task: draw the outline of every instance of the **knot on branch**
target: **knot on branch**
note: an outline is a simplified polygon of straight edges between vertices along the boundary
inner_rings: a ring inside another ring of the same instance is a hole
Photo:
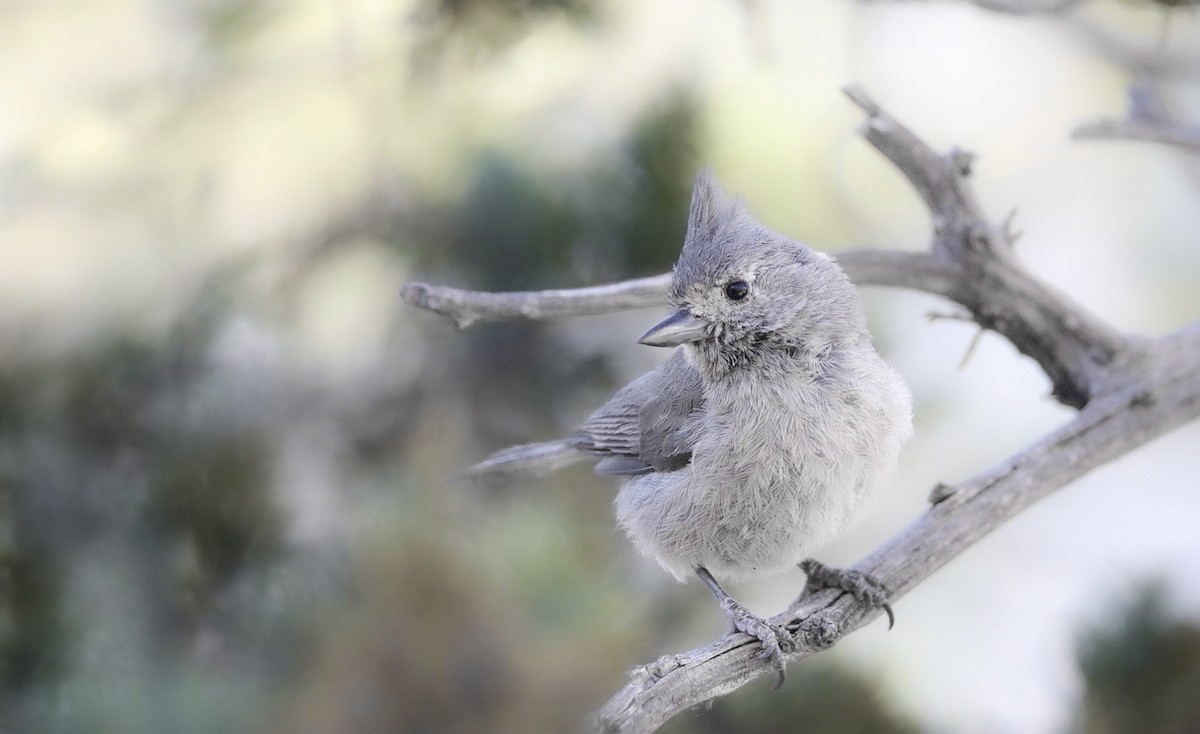
[[[400,294],[402,300],[406,303],[422,309],[431,310],[436,310],[431,307],[431,301],[430,297],[431,287],[428,283],[413,281],[404,284],[401,289]]]
[[[1129,407],[1133,409],[1145,409],[1155,406],[1155,397],[1149,390],[1143,390],[1136,393],[1129,401]]]
[[[931,505],[937,505],[953,496],[958,489],[945,483],[940,482],[935,485],[930,494],[928,500]]]
[[[1088,358],[1095,364],[1102,367],[1110,364],[1115,356],[1115,350],[1103,348],[1101,345],[1095,345],[1088,353]]]
[[[971,222],[966,226],[963,234],[962,241],[966,249],[975,253],[989,255],[994,254],[994,240],[991,227],[979,222]]]
[[[400,292],[401,299],[406,303],[413,306],[445,315],[460,329],[467,329],[478,317],[460,306],[459,300],[461,292],[456,289],[441,287],[435,287],[423,282],[413,281],[403,285]]]
[[[838,642],[843,634],[841,626],[824,612],[819,612],[801,620],[796,620],[794,625],[796,629],[792,630],[793,624],[788,624],[788,629],[792,631],[796,642],[797,648],[812,651],[818,651],[830,648]]]
[[[969,151],[954,146],[946,156],[946,160],[950,170],[954,175],[965,178],[971,176],[973,163],[976,159],[976,155]]]
[[[687,661],[687,655],[669,654],[661,657],[653,662],[634,669],[630,675],[630,679],[643,679],[647,682],[653,682],[661,679],[671,672],[677,670],[685,665]]]

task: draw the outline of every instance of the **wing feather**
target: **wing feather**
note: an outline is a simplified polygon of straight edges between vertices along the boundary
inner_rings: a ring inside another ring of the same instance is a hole
[[[667,362],[632,382],[614,395],[610,401],[592,414],[567,440],[574,448],[607,458],[596,467],[601,473],[626,475],[679,470],[690,463],[693,444],[692,429],[703,409],[704,399],[700,375],[687,359],[682,349],[678,349]]]

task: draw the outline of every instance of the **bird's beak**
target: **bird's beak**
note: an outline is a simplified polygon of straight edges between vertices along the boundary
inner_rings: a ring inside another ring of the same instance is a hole
[[[692,342],[705,338],[708,334],[706,322],[697,318],[686,310],[679,310],[674,313],[650,329],[638,340],[640,344],[662,347],[673,347]]]

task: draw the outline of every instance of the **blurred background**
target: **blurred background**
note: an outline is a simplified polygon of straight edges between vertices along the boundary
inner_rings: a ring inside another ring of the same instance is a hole
[[[660,310],[542,324],[482,324],[460,333],[441,318],[401,306],[397,290],[409,278],[482,289],[576,286],[665,271],[679,252],[692,175],[706,165],[769,226],[823,249],[925,247],[929,217],[902,178],[853,133],[861,117],[838,89],[856,82],[936,147],[976,151],[976,191],[996,219],[1017,207],[1018,253],[1033,270],[1121,329],[1159,335],[1200,317],[1200,156],[1149,144],[1069,141],[1072,126],[1099,116],[1124,116],[1129,85],[1149,79],[1171,114],[1200,123],[1200,18],[1189,4],[1086,0],[1056,12],[1011,13],[997,2],[635,0],[8,0],[0,3],[0,732],[569,732],[623,684],[626,668],[718,638],[726,624],[702,586],[674,584],[613,529],[612,484],[578,468],[541,481],[485,489],[457,486],[451,475],[497,447],[559,435],[665,354],[633,343]],[[1200,730],[1200,426],[1189,426],[1101,469],[1015,519],[899,602],[894,632],[876,624],[793,669],[781,693],[764,680],[668,726],[686,732],[1179,732]],[[1035,365],[990,333],[961,368],[974,327],[925,315],[953,309],[920,293],[865,292],[878,345],[914,388],[917,430],[893,487],[853,531],[819,557],[850,564],[918,516],[934,483],[961,481],[1069,419]],[[731,589],[760,614],[775,614],[803,587],[801,574]]]

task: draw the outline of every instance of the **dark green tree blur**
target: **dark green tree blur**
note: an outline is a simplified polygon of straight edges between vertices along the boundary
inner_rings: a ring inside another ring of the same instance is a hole
[[[1149,582],[1142,585],[1132,600],[1110,621],[1088,630],[1077,642],[1077,657],[1084,681],[1084,695],[1076,717],[1075,730],[1089,734],[1119,734],[1127,732],[1150,734],[1184,734],[1200,731],[1200,624],[1175,612],[1168,601],[1167,591],[1161,582]]]
[[[842,664],[810,659],[805,666],[793,666],[784,689],[777,691],[767,684],[749,687],[717,701],[709,708],[685,712],[660,730],[665,734],[769,734],[794,728],[815,734],[914,734],[922,730],[883,695],[877,683],[864,673],[846,668]]]

